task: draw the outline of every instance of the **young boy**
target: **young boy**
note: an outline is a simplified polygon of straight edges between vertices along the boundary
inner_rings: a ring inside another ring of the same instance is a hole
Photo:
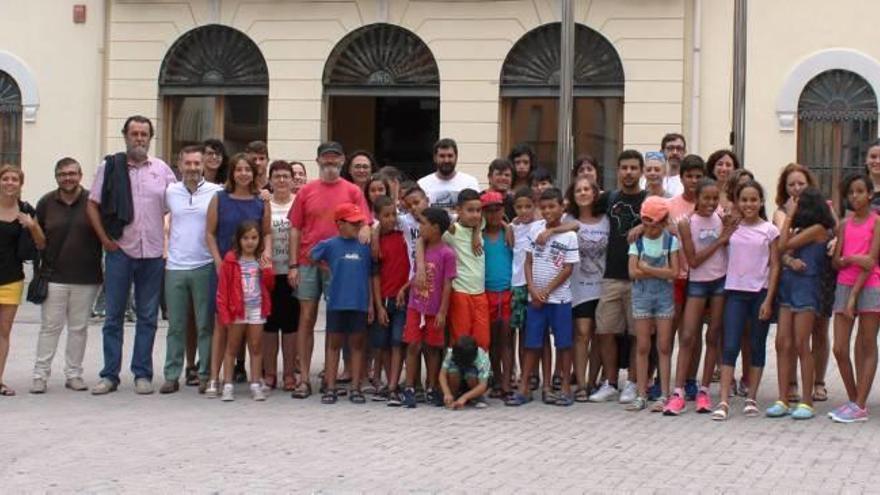
[[[488,381],[491,376],[489,358],[485,351],[477,346],[474,340],[468,336],[462,336],[454,347],[448,348],[441,369],[439,380],[443,396],[444,405],[448,408],[455,410],[464,408],[468,403],[472,403],[476,408],[481,409],[488,406],[483,397],[488,387]]]
[[[560,189],[552,188],[540,193],[539,206],[544,222],[537,222],[529,234],[531,242],[527,250],[525,265],[525,275],[530,298],[527,314],[525,345],[526,349],[523,376],[530,376],[535,367],[544,344],[545,336],[552,330],[557,354],[563,370],[571,370],[572,323],[570,278],[574,264],[579,261],[577,236],[574,232],[554,233],[543,246],[535,240],[546,228],[560,227],[563,211],[563,197]],[[570,384],[570,373],[563,373],[561,394],[554,401],[555,405],[570,406],[573,402]],[[520,391],[510,396],[507,405],[518,406],[530,401],[529,382],[525,379],[520,381]],[[546,379],[543,386],[543,402],[549,403],[553,393]]]
[[[413,273],[416,265],[416,244],[419,238],[420,217],[422,213],[428,206],[428,200],[424,191],[418,186],[413,183],[413,186],[403,192],[402,203],[406,208],[406,212],[398,216],[399,227],[403,232],[408,249],[409,262]]]
[[[339,353],[347,337],[351,352],[351,362],[354,370],[363,369],[368,315],[372,311],[370,282],[372,263],[370,247],[358,241],[358,233],[367,218],[357,205],[350,203],[342,203],[335,208],[334,215],[340,235],[323,241],[312,249],[310,255],[313,260],[326,263],[331,275],[326,314],[328,346],[324,373],[327,385],[322,396],[322,404],[334,404],[337,400],[336,380],[339,362]],[[361,373],[353,373],[352,388],[349,398],[352,403],[363,404],[365,399],[360,387]]]
[[[370,330],[370,344],[374,351],[375,364],[374,373],[377,382],[381,382],[381,373],[384,368],[388,382],[388,390],[381,390],[374,396],[374,400],[390,400],[399,405],[400,401],[398,386],[402,363],[402,336],[406,318],[406,292],[409,285],[410,265],[403,233],[397,229],[397,211],[393,200],[386,196],[379,196],[373,205],[375,215],[379,222],[378,256],[375,261],[379,268],[373,277],[373,289],[375,310],[375,319]]]
[[[511,300],[511,288],[513,253],[509,241],[509,227],[504,224],[505,213],[504,197],[500,192],[486,191],[480,196],[486,225],[483,231],[483,248],[486,260],[485,285],[489,308],[489,317],[491,333],[491,365],[495,380],[489,397],[494,398],[507,397],[511,391],[510,384],[512,357],[510,336]]]
[[[423,266],[419,268],[425,272],[425,283],[423,287],[417,285],[411,288],[403,340],[407,344],[406,357],[406,387],[403,393],[403,404],[410,409],[416,407],[415,387],[418,366],[424,342],[427,367],[427,382],[429,390],[436,390],[440,363],[440,352],[444,344],[444,330],[452,289],[452,280],[457,276],[457,266],[455,252],[442,241],[442,235],[449,228],[450,222],[449,216],[444,209],[432,207],[424,210],[421,216],[420,234],[424,243]]]
[[[524,362],[524,355],[523,351],[527,308],[528,304],[528,293],[524,271],[526,252],[529,242],[529,233],[539,219],[535,215],[534,191],[526,186],[517,190],[514,195],[514,205],[516,216],[511,225],[514,237],[512,275],[511,283],[512,287],[511,316],[510,324],[511,334],[511,361],[513,361],[514,350],[517,333],[519,336],[519,359],[520,367]],[[530,380],[530,377],[523,376],[523,380]],[[515,377],[511,374],[511,383]],[[549,375],[549,366],[546,371]]]
[[[485,291],[485,281],[486,259],[481,247],[477,249],[474,242],[475,235],[479,239],[483,221],[482,214],[482,205],[479,194],[474,189],[463,189],[458,196],[457,211],[458,219],[443,236],[443,240],[455,250],[457,262],[457,276],[453,282],[450,309],[450,321],[452,344],[463,335],[471,335],[478,345],[485,350],[489,350],[490,340],[488,300]]]

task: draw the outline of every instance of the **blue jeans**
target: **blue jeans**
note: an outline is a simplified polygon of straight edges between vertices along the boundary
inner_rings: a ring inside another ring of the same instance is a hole
[[[758,319],[760,308],[766,297],[768,290],[764,289],[759,292],[750,292],[734,290],[725,290],[726,299],[723,317],[723,341],[722,364],[728,366],[735,366],[740,350],[741,337],[747,323],[750,323],[751,351],[751,367],[763,368],[765,364],[766,348],[766,340],[769,329],[770,321]]]
[[[165,261],[162,257],[141,259],[131,258],[120,249],[106,254],[104,280],[106,303],[106,316],[102,331],[103,338],[104,367],[100,373],[100,377],[118,384],[121,367],[125,308],[132,281],[134,285],[135,308],[137,320],[134,345],[131,363],[131,370],[136,379],[142,378],[153,380],[152,354],[157,325],[160,294]]]

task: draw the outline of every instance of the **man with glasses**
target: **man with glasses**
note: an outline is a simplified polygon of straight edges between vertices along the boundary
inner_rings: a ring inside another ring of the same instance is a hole
[[[38,340],[33,382],[30,392],[36,394],[45,393],[53,359],[62,330],[67,326],[67,340],[65,352],[65,387],[75,391],[85,391],[87,387],[82,377],[83,372],[82,365],[86,345],[90,309],[102,280],[101,260],[102,256],[101,242],[91,228],[86,213],[89,191],[81,186],[82,174],[80,164],[72,158],[67,157],[57,161],[55,168],[55,176],[58,188],[42,197],[36,206],[37,219],[46,236],[46,247],[42,254],[43,270],[49,273],[48,295],[41,307],[41,326]]]
[[[345,155],[342,146],[336,142],[325,142],[318,146],[316,159],[319,169],[319,178],[306,184],[297,194],[289,214],[291,228],[290,233],[288,279],[300,302],[300,315],[297,339],[297,349],[300,359],[301,380],[293,392],[291,397],[305,399],[312,393],[309,377],[314,341],[314,329],[319,301],[322,293],[329,289],[329,277],[326,270],[321,269],[311,261],[310,251],[319,242],[337,235],[338,231],[333,214],[336,207],[344,203],[354,203],[368,218],[358,235],[361,242],[369,244],[372,219],[363,193],[360,188],[341,178],[340,174]]]

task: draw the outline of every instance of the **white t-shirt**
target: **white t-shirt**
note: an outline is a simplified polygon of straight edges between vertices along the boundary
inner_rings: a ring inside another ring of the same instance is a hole
[[[271,214],[272,244],[273,244],[272,255],[273,272],[277,275],[287,274],[289,266],[289,245],[290,223],[288,216],[289,211],[293,204],[294,198],[293,195],[288,203],[281,204],[270,200]]]
[[[458,196],[459,192],[464,189],[472,189],[478,192],[480,191],[479,184],[476,178],[463,172],[457,171],[453,177],[448,180],[440,179],[436,173],[429,174],[418,181],[419,187],[424,190],[431,206],[444,208],[450,211],[454,209],[457,204]]]
[[[670,198],[684,193],[684,188],[679,175],[665,176],[662,182],[666,197]],[[644,176],[642,176],[639,182],[641,190],[646,188],[646,180]]]
[[[420,225],[413,215],[413,213],[398,214],[398,225],[403,234],[407,247],[410,265],[410,279],[414,275],[416,266],[415,258],[416,248],[416,243],[419,237],[420,229]]]
[[[604,277],[610,229],[610,223],[607,216],[603,215],[599,221],[592,224],[582,223],[570,215],[565,215],[563,222],[578,221],[579,225],[577,233],[579,261],[573,271],[571,279],[572,301],[573,306],[601,298],[601,282]]]
[[[512,223],[514,238],[514,243],[512,263],[512,274],[511,287],[522,287],[526,285],[526,280],[524,270],[527,249],[530,243],[529,235],[532,228],[538,223],[542,224],[546,223],[542,220],[537,220],[530,223]]]
[[[535,223],[529,234],[530,242],[526,251],[532,253],[532,275],[534,286],[538,288],[547,287],[563,268],[564,264],[574,264],[578,262],[578,242],[577,235],[573,232],[568,232],[552,235],[544,245],[539,245],[533,241],[545,228],[545,221]],[[571,277],[570,277],[549,294],[547,302],[557,304],[569,303],[572,299],[571,284]]]
[[[208,182],[203,179],[192,195],[182,182],[170,184],[165,193],[165,204],[171,218],[168,246],[168,257],[166,263],[166,270],[191,270],[205,266],[213,262],[213,258],[207,246],[205,239],[206,222],[208,207],[216,192],[222,190],[222,186]]]

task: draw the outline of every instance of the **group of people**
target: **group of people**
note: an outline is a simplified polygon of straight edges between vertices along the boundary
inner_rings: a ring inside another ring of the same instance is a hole
[[[724,421],[731,413],[731,397],[742,395],[744,415],[812,419],[815,401],[827,400],[825,375],[832,346],[848,400],[828,414],[835,422],[864,422],[877,363],[877,335],[880,322],[880,228],[875,211],[880,200],[880,142],[868,148],[865,172],[844,178],[838,197],[825,198],[808,168],[791,163],[780,172],[773,217],[766,216],[765,190],[730,150],[718,150],[705,160],[687,152],[684,135],[666,134],[658,152],[621,151],[616,161],[616,189],[602,191],[602,166],[587,154],[575,160],[568,189],[562,192],[526,144],[489,163],[485,191],[476,178],[456,169],[458,147],[452,139],[440,139],[432,149],[436,171],[414,183],[392,166],[380,167],[366,150],[346,155],[340,143],[326,141],[317,148],[318,179],[307,182],[303,163],[269,159],[266,143],[252,142],[245,151],[229,157],[218,139],[182,148],[173,169],[148,153],[154,129],[149,119],[133,115],[122,128],[127,150],[104,158],[89,191],[82,186],[82,169],[74,159],[64,157],[54,167],[58,188],[42,197],[34,209],[20,199],[24,176],[18,167],[0,168],[0,396],[16,393],[1,382],[14,317],[24,289],[22,264],[28,245],[39,253],[40,271],[49,281],[30,392],[46,393],[51,364],[62,331],[66,326],[65,387],[88,391],[81,369],[91,306],[102,283],[107,303],[103,332],[104,366],[91,394],[115,392],[120,382],[124,315],[131,296],[136,317],[131,369],[137,394],[154,392],[152,355],[160,298],[165,298],[169,322],[161,394],[178,392],[181,379],[209,397],[234,400],[236,382],[248,382],[252,399],[262,401],[277,387],[302,400],[312,395],[314,333],[321,297],[326,301],[325,361],[319,377],[321,403],[334,404],[344,394],[356,405],[371,400],[412,408],[421,402],[452,408],[486,407],[488,397],[516,407],[530,402],[539,388],[542,403],[560,406],[617,400],[628,410],[679,416],[691,400],[696,411]],[[765,362],[768,330],[775,321],[779,398],[762,412],[756,400]],[[856,319],[859,325],[852,358],[851,335]],[[734,367],[742,354],[742,372],[737,382]],[[713,399],[709,386],[717,380],[720,389]]]

